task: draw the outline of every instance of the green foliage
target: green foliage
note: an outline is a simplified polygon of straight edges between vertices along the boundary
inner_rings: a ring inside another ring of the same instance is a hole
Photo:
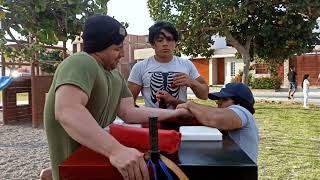
[[[174,0],[148,0],[148,5],[151,15],[154,20],[165,20],[172,21],[181,32],[181,37],[180,50],[187,55],[200,55],[210,56],[214,52],[209,48],[212,43],[211,35],[225,36],[228,44],[236,48],[239,53],[242,57],[245,63],[244,74],[246,80],[249,72],[249,64],[253,57],[256,55],[269,61],[275,61],[280,64],[291,55],[310,52],[319,41],[319,33],[313,32],[314,29],[318,27],[316,20],[319,16],[320,12],[320,0],[297,1],[279,0],[240,1],[230,0],[200,0],[196,1]]]
[[[42,51],[39,56],[40,60],[41,63],[41,61],[44,63],[40,64],[41,71],[42,70],[44,72],[51,73],[49,74],[54,73],[59,63],[59,62],[63,61],[63,56],[62,51],[56,50],[54,51],[50,51],[48,52]],[[45,62],[47,61],[59,61],[54,63],[50,62]]]
[[[236,76],[231,79],[231,82],[241,83],[242,81],[243,72],[240,72],[240,73],[236,75]],[[248,79],[248,85],[250,86],[252,82],[253,78],[253,75],[250,73],[249,72]]]
[[[35,52],[40,50],[39,45],[45,44],[48,45],[55,45],[59,41],[65,41],[69,39],[74,40],[76,36],[80,34],[85,20],[88,16],[98,13],[103,14],[107,14],[107,2],[110,0],[65,0],[61,1],[43,0],[9,0],[0,2],[0,16],[2,27],[0,31],[0,50],[7,56],[23,55],[27,58],[31,58],[34,53]],[[9,39],[18,45],[14,48],[5,46]],[[17,38],[17,33],[22,37]],[[31,40],[31,44],[29,44],[29,40]]]
[[[254,89],[280,89],[280,87],[282,83],[282,79],[280,77],[276,77],[277,76],[273,77],[265,77],[257,78],[253,78],[253,81],[251,83],[251,87]]]
[[[263,64],[267,65],[268,70],[270,73],[272,77],[274,77],[278,76],[278,69],[279,65],[283,63],[283,60],[281,59],[269,59],[267,60],[260,57],[255,57],[255,63],[259,64]]]

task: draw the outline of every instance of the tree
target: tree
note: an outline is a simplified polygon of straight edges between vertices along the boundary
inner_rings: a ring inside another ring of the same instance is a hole
[[[168,20],[174,23],[181,32],[181,38],[180,49],[184,54],[191,55],[203,55],[208,57],[214,53],[211,47],[212,43],[212,35],[216,35],[225,36],[228,44],[234,47],[242,57],[244,62],[244,73],[242,81],[247,84],[250,63],[254,56],[258,56],[269,61],[275,61],[280,63],[292,55],[311,51],[319,40],[319,34],[312,31],[316,28],[318,28],[316,20],[319,16],[320,8],[320,0],[307,0],[303,1],[297,0],[196,0],[187,1],[183,0],[148,0],[148,5],[151,16],[154,20]]]
[[[97,13],[106,14],[107,10],[107,2],[110,0],[63,0],[59,1],[45,0],[0,0],[0,16],[2,28],[0,32],[0,49],[2,53],[8,56],[12,56],[23,55],[24,58],[31,58],[35,51],[39,51],[43,45],[54,45],[61,41],[65,42],[69,39],[74,40],[76,35],[80,35],[85,19],[89,16]],[[12,42],[18,44],[14,47],[6,46],[7,42]],[[16,37],[18,33],[21,38]]]
[[[39,59],[45,63],[40,64],[41,71],[51,74],[54,73],[60,62],[63,61],[63,54],[61,50],[55,50],[49,51],[41,50],[39,54]],[[53,64],[51,63],[47,63],[47,61],[53,61],[57,62]]]

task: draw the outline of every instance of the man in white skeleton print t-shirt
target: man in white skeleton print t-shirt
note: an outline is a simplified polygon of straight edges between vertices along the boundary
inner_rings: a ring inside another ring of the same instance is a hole
[[[187,99],[187,87],[191,88],[196,96],[201,99],[207,99],[209,90],[208,86],[205,81],[204,81],[191,61],[173,55],[178,39],[178,33],[174,26],[171,23],[163,21],[159,21],[149,28],[149,41],[152,47],[155,51],[155,55],[135,64],[132,69],[128,80],[128,86],[132,93],[135,101],[141,90],[145,103],[145,105],[149,107],[159,107],[159,100],[162,100],[168,108],[175,108],[179,104],[185,102]]]

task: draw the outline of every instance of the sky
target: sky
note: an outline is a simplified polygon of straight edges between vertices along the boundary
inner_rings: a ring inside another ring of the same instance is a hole
[[[155,22],[151,19],[147,5],[147,0],[110,0],[108,3],[108,15],[112,16],[116,19],[121,22],[125,22],[129,23],[129,27],[127,29],[128,34],[139,35],[144,35],[148,34],[148,28]]]

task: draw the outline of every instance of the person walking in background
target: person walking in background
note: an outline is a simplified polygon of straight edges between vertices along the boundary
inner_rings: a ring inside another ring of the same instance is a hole
[[[295,68],[294,66],[290,66],[290,70],[288,74],[287,73],[289,84],[288,99],[294,99],[294,94],[296,91],[297,86],[296,79],[297,73],[295,72]]]
[[[308,104],[309,94],[308,96],[309,92],[309,88],[310,84],[309,78],[309,74],[305,74],[303,78],[302,84],[304,99],[304,103],[303,107],[305,108],[309,108]]]

